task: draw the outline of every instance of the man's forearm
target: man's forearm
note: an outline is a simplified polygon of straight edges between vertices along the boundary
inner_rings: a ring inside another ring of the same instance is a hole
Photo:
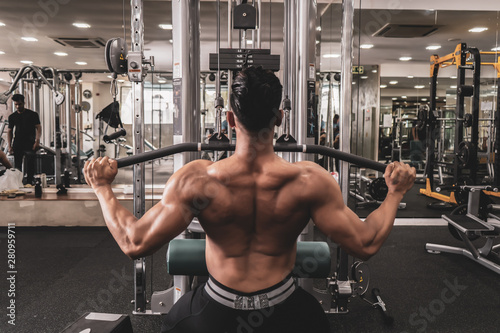
[[[399,205],[404,195],[398,192],[389,193],[386,198],[378,209],[374,210],[365,220],[365,222],[373,227],[375,231],[375,235],[371,244],[371,246],[376,248],[377,251],[389,235],[393,225]]]
[[[9,149],[12,148],[12,138],[13,140],[12,130],[9,129],[7,133],[7,144]]]
[[[127,232],[130,229],[127,227],[138,219],[120,203],[114,194],[110,185],[103,185],[105,186],[100,186],[94,189],[99,201],[107,227],[122,250],[127,255],[133,247],[132,243]]]

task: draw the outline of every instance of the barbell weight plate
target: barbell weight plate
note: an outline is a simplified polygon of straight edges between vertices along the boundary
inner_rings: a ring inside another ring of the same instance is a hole
[[[386,197],[388,192],[388,188],[384,178],[383,177],[379,177],[379,178],[373,180],[370,184],[368,189],[370,194],[372,198],[378,201],[383,201]]]

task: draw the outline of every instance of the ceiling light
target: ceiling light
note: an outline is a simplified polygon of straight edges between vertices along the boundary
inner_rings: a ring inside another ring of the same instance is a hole
[[[112,79],[114,78],[110,75],[106,76],[111,79]]]
[[[414,88],[417,89],[421,89],[425,88],[425,85],[415,85]]]
[[[406,99],[408,97],[406,96],[401,96],[401,98]]]
[[[471,29],[469,29],[469,32],[482,32],[488,30],[488,28],[484,27],[475,27]]]
[[[80,61],[76,61],[78,62],[75,62],[75,64],[83,66],[83,65],[87,65],[87,62]]]
[[[173,28],[172,24],[159,24],[159,26],[161,29],[168,30],[172,30]]]
[[[407,78],[412,79],[415,77],[411,75],[410,75],[408,76],[407,77]]]
[[[392,100],[397,100],[397,98],[393,97]]]
[[[122,79],[118,79],[117,82],[122,83],[126,81]]]
[[[316,29],[316,31],[321,31],[322,30],[321,26],[318,26]]]
[[[455,85],[450,86],[451,89],[455,89],[458,87]]]
[[[325,54],[324,53],[323,58],[336,58],[340,57],[340,54]]]
[[[451,79],[457,79],[457,76],[451,76]]]
[[[370,49],[374,47],[374,45],[372,44],[361,44],[360,47],[362,49]]]
[[[422,98],[421,101],[427,101],[427,98]]]
[[[0,55],[2,55],[6,53],[4,51],[0,51]]]
[[[253,40],[248,40],[245,42],[249,45],[252,45],[253,44]]]
[[[380,85],[381,90],[382,89],[387,88],[387,85],[383,84],[385,85]]]
[[[0,22],[0,27],[6,26],[6,24],[2,22]]]
[[[408,56],[402,56],[404,57],[400,57],[399,60],[402,61],[409,61],[413,58]]]
[[[495,86],[492,86],[493,89],[497,89],[499,87]]]
[[[73,27],[74,26],[78,28],[88,28],[92,27],[88,24],[86,23],[82,23],[77,22],[73,23]]]
[[[318,40],[316,40],[316,44],[319,44],[321,42]]]
[[[496,47],[494,48],[490,49],[493,51],[500,51],[500,47]]]
[[[25,41],[31,42],[35,42],[39,40],[38,39],[34,37],[23,37],[21,38]]]
[[[377,73],[378,72],[377,69],[373,69],[372,72],[373,73]]]
[[[441,45],[429,45],[431,46],[427,46],[426,49],[429,50],[437,50],[441,48]]]
[[[353,85],[355,85],[357,83],[353,81],[352,84]]]
[[[368,76],[362,76],[359,78],[364,79],[368,79]]]
[[[173,43],[173,39],[169,39],[169,42],[172,44]]]
[[[62,52],[54,52],[55,55],[60,56],[68,56],[68,53]]]
[[[398,81],[394,80],[395,81],[390,81],[389,84],[393,85],[398,84]]]
[[[167,82],[165,79],[159,79],[157,82],[161,84],[163,84]]]
[[[34,61],[26,60],[21,60],[20,62],[24,64],[32,64],[33,62]]]

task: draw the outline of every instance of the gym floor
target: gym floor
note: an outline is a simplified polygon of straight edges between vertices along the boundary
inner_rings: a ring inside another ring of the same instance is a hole
[[[351,298],[348,314],[330,314],[331,332],[493,332],[498,330],[497,314],[500,309],[498,294],[498,275],[464,257],[450,254],[429,254],[424,249],[426,242],[459,246],[462,244],[450,235],[446,226],[396,226],[379,253],[367,262],[370,269],[370,288],[378,288],[387,307],[394,320],[392,326],[385,325],[380,311],[359,298]],[[0,323],[0,332],[23,332],[52,333],[59,332],[86,312],[130,314],[134,332],[160,332],[161,316],[131,316],[133,293],[133,262],[122,253],[105,227],[85,228],[32,227],[28,228],[17,227],[16,231],[17,253],[16,309],[17,315],[15,328],[7,324],[5,317]],[[166,247],[147,260],[148,295],[150,286],[156,291],[167,289],[170,281],[165,264]],[[6,229],[2,228],[0,242],[3,253],[7,253]],[[9,290],[5,277],[0,284],[1,290]],[[2,292],[2,306],[6,305],[6,293]],[[7,272],[6,259],[3,264],[3,271]],[[366,294],[367,299],[372,299],[371,292]]]

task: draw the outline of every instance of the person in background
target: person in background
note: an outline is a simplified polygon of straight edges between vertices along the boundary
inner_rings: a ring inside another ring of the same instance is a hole
[[[40,147],[40,140],[42,129],[38,113],[34,111],[24,108],[25,97],[20,94],[15,94],[12,98],[16,111],[11,114],[8,119],[9,123],[7,133],[9,154],[14,154],[14,167],[22,171],[23,159],[25,159],[26,175],[27,173],[25,184],[32,184],[35,172],[36,164],[35,153]]]

